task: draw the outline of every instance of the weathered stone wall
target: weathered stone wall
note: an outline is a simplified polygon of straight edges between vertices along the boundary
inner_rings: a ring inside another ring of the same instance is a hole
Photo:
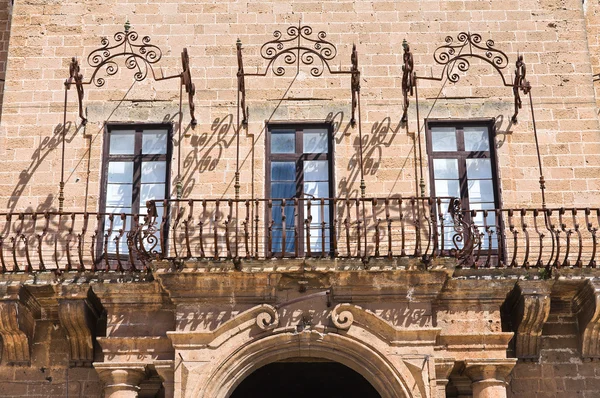
[[[7,0],[0,3],[0,105],[2,103],[7,66],[7,62],[9,43],[10,37],[12,5],[12,1]]]
[[[510,397],[523,397],[521,396],[566,398],[577,397],[596,397],[600,388],[600,365],[594,361],[583,361],[579,354],[578,329],[576,315],[572,312],[571,303],[559,300],[553,300],[551,304],[552,310],[543,329],[540,362],[519,362],[514,368],[508,390]]]
[[[35,397],[39,398],[46,397],[101,397],[103,384],[99,379],[96,371],[92,367],[82,368],[69,368],[69,347],[65,331],[56,320],[37,320],[32,345],[31,366],[5,366],[0,366],[0,397]]]
[[[235,40],[242,39],[246,73],[265,67],[258,48],[272,37],[272,32],[299,23],[313,26],[314,34],[323,29],[339,51],[331,65],[349,68],[351,45],[356,43],[359,54],[367,195],[415,194],[413,135],[416,129],[415,101],[411,98],[408,131],[399,124],[402,107],[401,79],[402,39],[408,39],[415,57],[415,70],[419,76],[442,73],[433,63],[433,50],[444,43],[444,37],[463,31],[479,32],[508,54],[510,63],[503,73],[510,83],[517,54],[523,54],[532,91],[548,193],[548,203],[554,205],[596,205],[600,166],[598,122],[583,10],[581,1],[497,1],[325,2],[263,2],[127,3],[114,1],[95,3],[27,0],[14,5],[6,93],[0,137],[0,153],[6,164],[0,172],[0,204],[7,209],[44,209],[56,207],[60,175],[60,139],[64,93],[63,85],[72,55],[80,59],[85,80],[92,74],[85,57],[98,46],[100,37],[112,39],[127,17],[140,36],[148,35],[164,52],[156,73],[167,75],[180,73],[180,51],[188,47],[196,91],[196,114],[200,124],[191,130],[189,113],[184,112],[180,171],[185,197],[232,196],[235,167],[236,75]],[[327,76],[313,79],[306,68],[297,77],[291,69],[284,77],[248,78],[246,82],[250,115],[249,129],[241,131],[241,197],[264,196],[264,120],[325,120],[329,114],[340,124],[336,136],[336,190],[338,195],[357,194],[359,186],[357,129],[348,127],[350,108],[349,79]],[[104,87],[86,86],[85,105],[89,123],[83,128],[78,121],[74,89],[68,94],[65,208],[97,210],[104,122],[177,122],[179,88],[176,80],[135,83],[129,70],[108,78]],[[504,206],[539,204],[538,172],[527,96],[516,125],[509,123],[513,111],[512,92],[491,67],[473,62],[470,72],[455,85],[445,82],[420,82],[421,117],[456,118],[496,118],[498,127],[497,143]],[[172,164],[172,177],[178,175],[177,161]],[[292,98],[316,98],[309,102]]]

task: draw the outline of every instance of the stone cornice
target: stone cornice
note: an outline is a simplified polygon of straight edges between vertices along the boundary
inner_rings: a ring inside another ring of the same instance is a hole
[[[498,332],[496,333],[473,333],[451,334],[442,334],[438,336],[435,348],[436,351],[441,352],[441,355],[454,357],[458,360],[464,360],[474,357],[484,358],[505,356],[508,345],[514,334],[511,332]]]
[[[279,271],[265,272],[261,271],[249,272],[230,271],[198,272],[177,272],[157,271],[156,277],[175,304],[206,302],[217,303],[221,302],[250,304],[275,303],[279,292],[288,289],[298,289],[300,281],[306,289],[318,290],[332,289],[332,298],[338,302],[371,302],[375,300],[396,301],[400,300],[418,302],[431,301],[438,296],[448,278],[447,269],[422,271],[416,270],[359,270],[343,270],[329,271],[311,270]]]

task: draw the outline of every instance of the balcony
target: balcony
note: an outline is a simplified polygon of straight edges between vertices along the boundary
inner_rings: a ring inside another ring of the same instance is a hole
[[[147,271],[154,260],[162,260],[178,266],[185,262],[231,262],[238,267],[244,260],[268,260],[281,258],[322,259],[358,259],[367,269],[372,259],[419,258],[425,267],[435,263],[436,259],[455,258],[459,267],[467,268],[573,268],[596,267],[598,247],[597,231],[600,227],[600,208],[497,209],[464,211],[456,198],[388,198],[274,199],[209,199],[149,201],[147,215],[74,212],[50,212],[0,213],[0,272],[135,271]]]

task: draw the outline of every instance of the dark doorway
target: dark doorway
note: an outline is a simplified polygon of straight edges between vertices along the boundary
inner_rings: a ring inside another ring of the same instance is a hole
[[[241,382],[230,398],[326,398],[349,397],[372,398],[380,398],[380,396],[370,383],[361,375],[349,368],[341,364],[333,362],[275,362],[258,369]]]

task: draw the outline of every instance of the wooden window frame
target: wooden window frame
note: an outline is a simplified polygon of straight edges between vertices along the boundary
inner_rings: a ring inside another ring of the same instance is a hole
[[[489,158],[491,161],[493,190],[494,196],[494,209],[502,209],[501,194],[501,185],[498,173],[498,161],[495,143],[495,119],[462,119],[458,120],[446,119],[426,119],[426,139],[431,196],[436,197],[435,186],[435,179],[433,167],[433,159],[438,158],[451,158],[458,159],[459,189],[461,203],[464,210],[470,209],[469,205],[468,190],[466,167],[466,159]],[[433,151],[431,127],[452,127],[456,129],[457,139],[457,151]],[[488,127],[489,151],[464,151],[464,127]],[[482,157],[482,152],[487,155]]]
[[[103,138],[102,158],[99,201],[99,208],[101,213],[108,213],[106,204],[107,200],[106,196],[108,180],[108,170],[110,162],[116,162],[120,161],[133,162],[133,176],[132,193],[131,214],[136,215],[140,214],[140,205],[139,201],[141,186],[141,164],[145,161],[166,161],[165,192],[164,198],[170,198],[171,172],[170,174],[173,151],[173,123],[105,123],[104,127]],[[143,130],[150,130],[153,129],[167,129],[167,149],[165,154],[142,154],[142,138]],[[134,147],[133,154],[127,155],[113,155],[109,154],[110,148],[111,133],[120,130],[135,130]],[[98,241],[96,246],[98,251],[97,257],[100,261],[103,257],[103,250],[104,242],[103,237],[105,228],[104,217],[101,221],[100,231],[103,232],[97,237]],[[167,221],[165,224],[165,234],[168,230],[168,223],[169,217],[165,208],[163,216]],[[140,218],[139,223],[144,221]]]
[[[501,183],[498,172],[498,160],[495,139],[496,132],[494,119],[426,119],[426,142],[428,161],[431,196],[436,198],[435,185],[435,179],[433,167],[433,159],[440,158],[453,158],[458,160],[459,190],[461,205],[465,215],[464,218],[466,222],[471,222],[470,205],[468,194],[468,181],[466,169],[466,159],[489,158],[491,162],[493,191],[494,197],[494,209],[502,209]],[[464,127],[488,127],[489,151],[464,151]],[[455,127],[457,136],[457,151],[433,151],[432,135],[431,131],[432,127]],[[503,238],[495,249],[489,250],[483,247],[481,249],[482,254],[488,253],[493,257],[492,262],[498,262],[507,256]],[[497,218],[498,233],[504,232],[504,223],[501,211]]]
[[[334,177],[335,164],[334,149],[334,131],[332,123],[326,122],[270,122],[266,125],[265,154],[265,193],[267,199],[271,199],[271,165],[273,161],[282,161],[295,162],[296,166],[296,198],[302,197],[303,193],[304,184],[303,161],[324,160],[328,161],[329,198],[333,198],[335,190]],[[303,132],[307,129],[326,129],[328,133],[328,153],[303,153]],[[295,132],[295,147],[296,151],[293,153],[279,153],[273,154],[271,151],[271,135],[273,130],[286,130]],[[299,229],[299,238],[297,251],[301,258],[306,254],[305,245],[304,206],[299,204],[298,209],[298,221],[300,225],[295,226]],[[330,237],[333,236],[333,219],[335,215],[332,201],[330,199],[329,223]],[[267,220],[266,226],[267,230],[271,220],[271,213],[265,205],[265,220]],[[311,255],[333,255],[331,243],[329,253],[323,253],[319,251],[311,251]],[[294,253],[284,252],[283,255],[288,256],[294,255]],[[282,252],[273,252],[280,254]]]

